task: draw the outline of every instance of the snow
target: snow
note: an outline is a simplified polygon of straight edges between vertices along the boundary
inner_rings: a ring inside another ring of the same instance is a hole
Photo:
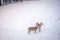
[[[25,1],[23,2],[19,2],[11,4],[3,5],[5,6],[0,6],[0,40],[60,40],[60,18],[59,5],[60,7],[59,1]],[[27,28],[28,30],[28,27],[32,27],[35,26],[36,22],[40,22],[38,23],[42,22],[44,24],[41,29],[41,32],[39,32],[38,29],[35,35],[34,32],[29,33],[31,34],[26,33],[28,32]]]

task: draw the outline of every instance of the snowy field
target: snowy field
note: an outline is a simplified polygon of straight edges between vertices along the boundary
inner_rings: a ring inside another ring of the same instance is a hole
[[[60,40],[60,16],[59,12],[60,14],[59,9],[60,3],[59,5],[60,1],[25,1],[22,3],[23,2],[12,3],[14,4],[9,4],[2,6],[0,6],[0,40]],[[38,23],[42,22],[44,24],[41,29],[41,32],[39,32],[38,29],[35,35],[34,32],[29,33],[31,34],[26,33],[29,31],[27,30],[29,26],[30,27],[35,26],[36,22],[40,22]]]

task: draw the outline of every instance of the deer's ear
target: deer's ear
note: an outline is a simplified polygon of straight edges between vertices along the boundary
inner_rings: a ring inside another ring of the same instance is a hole
[[[42,25],[44,24],[42,23],[41,23]]]

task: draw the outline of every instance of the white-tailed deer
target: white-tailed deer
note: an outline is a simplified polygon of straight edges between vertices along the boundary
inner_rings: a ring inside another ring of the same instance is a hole
[[[42,23],[38,24],[40,23],[36,23],[36,26],[32,27],[29,27],[28,29],[28,33],[30,33],[30,31],[34,31],[35,34],[36,32],[36,31],[39,27],[39,31],[40,33],[41,25],[44,25]]]

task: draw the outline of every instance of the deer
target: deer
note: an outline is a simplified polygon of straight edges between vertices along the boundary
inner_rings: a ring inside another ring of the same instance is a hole
[[[36,26],[32,27],[29,27],[28,29],[28,33],[31,33],[29,32],[34,31],[35,34],[36,32],[36,31],[39,27],[39,31],[40,33],[41,25],[43,25],[41,21],[40,25],[39,23],[36,23]]]

